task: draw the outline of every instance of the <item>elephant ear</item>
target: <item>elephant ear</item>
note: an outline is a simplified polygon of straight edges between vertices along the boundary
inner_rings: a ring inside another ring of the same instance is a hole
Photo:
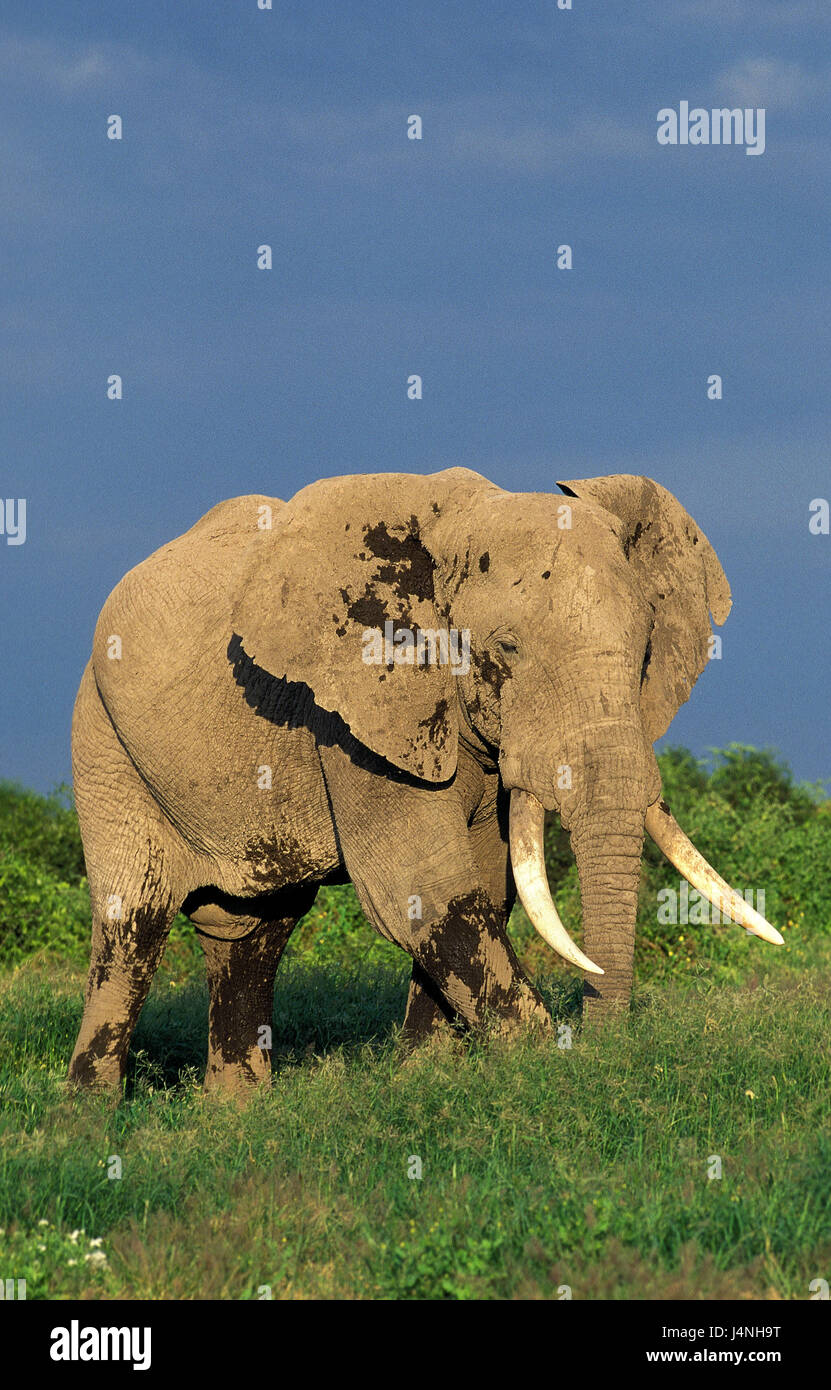
[[[423,528],[442,514],[453,496],[485,481],[467,470],[454,469],[430,476],[396,474],[355,476],[322,480],[300,491],[282,510],[271,531],[260,532],[250,544],[239,569],[233,623],[246,655],[273,677],[309,686],[317,706],[339,715],[360,742],[404,772],[431,782],[445,781],[454,775],[457,760],[458,728],[453,669],[449,663],[407,661],[403,640],[393,661],[383,635],[405,629],[409,632],[447,630],[447,615],[435,593],[433,559],[423,539]]]
[[[671,493],[648,477],[621,474],[557,484],[566,494],[592,502],[613,514],[625,554],[634,567],[655,614],[647,667],[641,695],[645,731],[652,743],[666,731],[679,706],[686,701],[696,680],[708,663],[711,632],[709,614],[721,626],[731,609],[730,589],[718,557],[703,532]]]

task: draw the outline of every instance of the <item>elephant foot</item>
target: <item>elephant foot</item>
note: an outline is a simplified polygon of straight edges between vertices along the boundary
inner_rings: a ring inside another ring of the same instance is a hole
[[[67,1088],[74,1090],[88,1090],[118,1096],[122,1090],[126,1066],[127,1035],[125,1031],[104,1024],[89,1032],[83,1029],[70,1061],[66,1081]]]
[[[401,1043],[404,1048],[411,1050],[438,1034],[446,1033],[448,1026],[456,1016],[438,987],[418,963],[414,961],[405,1017],[400,1036]]]
[[[502,1019],[498,1020],[495,1030],[497,1036],[501,1038],[514,1039],[533,1033],[546,1034],[551,1033],[552,1025],[549,1015],[545,1014],[521,1019],[516,1018]]]
[[[80,1067],[70,1067],[64,1082],[64,1091],[69,1096],[78,1097],[84,1094],[109,1099],[114,1105],[119,1102],[123,1094],[124,1082],[120,1069],[101,1071],[94,1071],[83,1061]]]
[[[550,1032],[553,1026],[551,1018],[542,998],[533,986],[527,985],[521,989],[518,997],[509,1014],[502,1018],[499,1033],[503,1036],[514,1036],[529,1029],[535,1029],[545,1032]]]
[[[399,1035],[399,1052],[396,1060],[399,1074],[442,1059],[462,1056],[464,1051],[465,1032],[460,1029],[451,1027],[443,1027],[433,1032],[416,1043]]]
[[[209,1057],[203,1089],[205,1094],[217,1098],[227,1098],[243,1103],[249,1099],[259,1087],[271,1087],[272,1079],[270,1054],[256,1046],[244,1060]]]

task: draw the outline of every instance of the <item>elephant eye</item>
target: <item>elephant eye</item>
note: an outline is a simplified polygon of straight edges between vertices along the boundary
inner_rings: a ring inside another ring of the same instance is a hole
[[[506,655],[516,655],[519,649],[516,640],[510,637],[505,636],[496,639],[496,646],[500,652]]]

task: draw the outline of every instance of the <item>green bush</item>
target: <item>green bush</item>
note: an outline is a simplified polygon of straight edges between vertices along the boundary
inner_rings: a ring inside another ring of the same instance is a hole
[[[712,750],[716,765],[709,779],[709,790],[720,796],[737,810],[750,809],[758,802],[774,805],[787,805],[797,823],[803,823],[815,814],[818,805],[824,796],[821,784],[795,784],[789,767],[771,749],[759,750],[746,745],[732,744],[722,750]]]
[[[712,750],[712,770],[685,749],[670,749],[659,757],[664,795],[678,821],[705,858],[738,891],[751,894],[750,902],[786,936],[786,950],[797,949],[807,933],[828,931],[827,913],[823,905],[831,872],[831,819],[819,785],[797,784],[774,751],[734,744],[723,750]],[[760,948],[736,924],[717,922],[661,922],[658,917],[660,890],[671,888],[680,894],[680,877],[649,838],[645,844],[637,933],[642,957],[658,966],[664,961],[693,964],[704,957],[721,963]],[[692,917],[695,898],[690,890],[688,917]]]
[[[91,931],[89,895],[85,880],[75,884],[62,882],[32,862],[6,852],[0,859],[0,963],[15,965],[26,957],[44,949],[57,956],[81,957],[88,946]]]
[[[79,828],[70,788],[62,786],[51,796],[45,797],[9,781],[0,781],[0,857],[6,852],[16,856],[64,881],[77,884],[86,873]]]
[[[789,950],[811,933],[830,929],[824,901],[831,876],[831,802],[823,800],[820,786],[799,785],[774,752],[734,744],[701,760],[684,748],[669,748],[658,757],[664,794],[684,830],[714,867],[739,890],[765,891],[764,914],[785,934]],[[86,955],[90,931],[88,898],[77,818],[65,791],[46,798],[5,781],[0,784],[0,963],[13,963],[38,950]],[[648,838],[644,853],[637,932],[638,974],[704,962],[741,962],[754,943],[734,924],[659,921],[661,889],[681,890],[678,874]],[[291,954],[352,963],[367,959],[397,959],[397,951],[368,925],[352,886],[325,886],[291,940]],[[546,858],[551,886],[568,930],[578,932],[580,924],[579,883],[568,836],[554,815],[546,828]],[[513,939],[532,971],[551,972],[553,958],[538,949],[538,939],[519,909],[512,920]],[[178,918],[171,940],[183,962],[199,960],[190,925]]]
[[[821,784],[798,784],[775,752],[732,743],[726,750],[712,749],[710,759],[696,758],[687,748],[669,748],[658,756],[663,795],[679,823],[706,859],[737,891],[752,893],[751,903],[786,936],[786,951],[798,950],[811,932],[828,932],[827,885],[831,878],[831,802],[824,799]],[[750,950],[766,950],[735,925],[718,921],[696,922],[696,896],[690,888],[684,913],[680,876],[648,836],[645,841],[636,933],[636,968],[639,977],[691,967],[739,964]],[[579,932],[581,916],[578,879],[568,838],[555,815],[546,828],[546,861],[552,891],[568,931]],[[535,947],[533,930],[519,909],[512,920],[512,933],[521,953],[528,951],[537,963],[541,957]],[[675,892],[676,921],[658,919],[672,915],[673,898],[658,895],[667,888]],[[711,919],[710,905],[702,906]]]
[[[322,887],[318,892],[314,905],[293,934],[290,945],[293,954],[312,952],[317,960],[353,962],[362,958],[382,959],[401,955],[399,948],[384,940],[366,920],[353,886],[349,884]]]
[[[708,779],[705,761],[696,757],[686,748],[676,747],[668,749],[658,756],[658,761],[661,774],[663,796],[673,809],[686,810],[699,797],[707,791]]]

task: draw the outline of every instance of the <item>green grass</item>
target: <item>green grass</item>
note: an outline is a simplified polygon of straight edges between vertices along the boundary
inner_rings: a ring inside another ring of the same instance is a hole
[[[241,1108],[201,1094],[207,1039],[207,997],[201,955],[190,924],[178,919],[132,1044],[126,1092],[118,1104],[65,1093],[63,1079],[81,1016],[88,918],[71,809],[7,789],[0,796],[0,1090],[0,1278],[26,1278],[28,1298],[255,1298],[364,1298],[473,1299],[522,1298],[637,1299],[807,1299],[814,1279],[831,1279],[831,935],[826,911],[831,845],[829,807],[810,789],[796,788],[771,756],[730,749],[709,772],[682,753],[666,756],[661,766],[673,809],[720,866],[744,868],[739,884],[766,887],[769,915],[785,932],[787,946],[775,950],[733,926],[660,925],[654,908],[659,887],[677,880],[650,849],[644,857],[633,1012],[601,1032],[580,1032],[578,976],[556,966],[519,910],[510,925],[518,950],[570,1038],[466,1039],[447,1034],[408,1058],[397,1041],[409,976],[406,957],[370,930],[350,889],[325,889],[293,939],[279,974],[274,1017],[275,1083]],[[548,835],[548,867],[567,926],[579,938],[579,898],[570,857],[555,823]]]
[[[6,978],[0,990],[0,1035],[4,1040],[0,1087],[0,1221],[4,1276],[28,1279],[28,1297],[256,1298],[267,1284],[275,1298],[557,1298],[567,1285],[575,1298],[808,1298],[810,1280],[831,1275],[831,1098],[829,1084],[831,951],[825,938],[807,977],[786,961],[756,969],[742,988],[718,986],[707,979],[640,990],[631,1017],[600,1034],[582,1037],[574,1015],[575,989],[565,977],[548,983],[552,1009],[574,1029],[571,1049],[532,1035],[518,1041],[441,1039],[406,1061],[394,1037],[406,995],[406,973],[392,960],[357,969],[295,956],[282,967],[275,1011],[276,1084],[243,1109],[202,1097],[206,1041],[206,990],[199,979],[163,971],[136,1033],[126,1097],[115,1109],[96,1097],[68,1098],[61,1087],[81,1008],[81,978],[68,968],[34,963]],[[422,1161],[422,1179],[408,1177],[414,1156]],[[108,1177],[113,1157],[121,1159],[121,1178]],[[722,1178],[708,1178],[715,1156],[721,1160]]]

